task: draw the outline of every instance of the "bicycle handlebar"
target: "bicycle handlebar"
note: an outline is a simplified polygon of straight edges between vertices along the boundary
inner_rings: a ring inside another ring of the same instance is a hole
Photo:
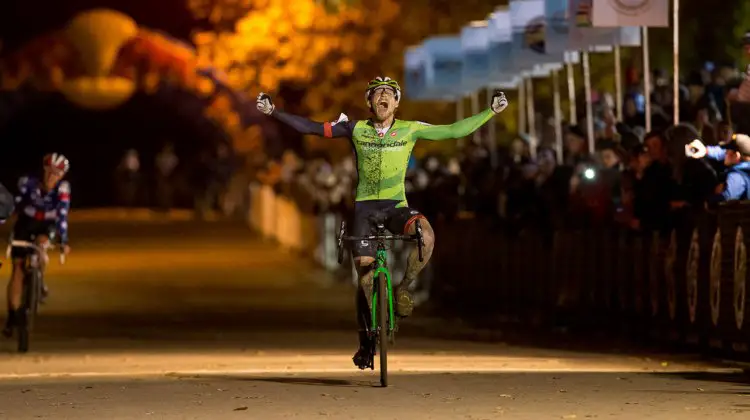
[[[369,235],[367,236],[346,236],[342,237],[342,241],[352,242],[361,240],[374,241],[382,240],[387,241],[395,241],[397,240],[409,242],[416,242],[418,239],[417,235]]]
[[[9,255],[11,248],[16,247],[33,249],[39,253],[43,254],[49,249],[54,249],[55,245],[48,243],[44,246],[41,246],[33,242],[17,240],[11,240],[7,250]],[[60,264],[65,264],[66,256],[62,251],[59,255]]]
[[[420,262],[424,261],[423,251],[424,243],[422,227],[418,219],[415,221],[416,233],[413,235],[376,235],[354,236],[346,236],[346,223],[342,220],[338,238],[338,261],[340,265],[343,261],[343,242],[369,241],[392,241],[417,242],[418,256]],[[379,232],[383,231],[382,226],[380,224],[378,231]]]

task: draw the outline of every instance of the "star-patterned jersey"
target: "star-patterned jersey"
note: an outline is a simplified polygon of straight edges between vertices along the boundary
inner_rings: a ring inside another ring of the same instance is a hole
[[[19,194],[16,198],[16,212],[19,218],[18,223],[22,223],[24,218],[44,222],[54,222],[62,244],[68,243],[68,218],[70,207],[70,202],[71,190],[69,182],[64,180],[60,181],[53,189],[45,193],[42,188],[42,183],[39,179],[32,177],[21,177],[18,182]]]

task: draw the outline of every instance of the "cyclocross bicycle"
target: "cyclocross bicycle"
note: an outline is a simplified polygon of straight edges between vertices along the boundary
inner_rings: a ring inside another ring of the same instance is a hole
[[[33,242],[16,240],[11,240],[8,249],[8,256],[12,247],[32,249],[32,252],[26,258],[24,264],[24,274],[21,306],[18,312],[20,316],[16,321],[16,327],[18,334],[18,352],[25,353],[29,350],[30,333],[31,333],[38,310],[42,293],[43,281],[42,259],[47,259],[47,250],[55,247],[51,243],[41,246]],[[65,264],[65,254],[60,253],[60,263]]]
[[[362,237],[346,236],[346,223],[342,220],[338,238],[338,260],[339,264],[343,263],[344,251],[344,242],[373,241],[377,244],[376,258],[373,264],[373,278],[374,282],[372,294],[371,323],[367,332],[373,343],[377,343],[380,360],[380,381],[382,387],[388,387],[387,366],[387,354],[388,342],[394,343],[396,326],[395,319],[391,275],[387,265],[387,254],[386,241],[398,241],[417,242],[419,261],[423,261],[423,239],[421,223],[417,219],[415,223],[416,231],[414,235],[390,235],[382,222],[375,223],[375,234]]]

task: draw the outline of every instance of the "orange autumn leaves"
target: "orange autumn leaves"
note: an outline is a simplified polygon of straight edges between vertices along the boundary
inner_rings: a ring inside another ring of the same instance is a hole
[[[385,25],[398,16],[399,7],[395,0],[364,1],[355,6],[342,5],[337,13],[330,13],[318,0],[231,0],[215,1],[191,0],[189,4],[198,17],[206,18],[211,22],[232,21],[233,25],[218,25],[215,30],[194,33],[194,40],[197,47],[199,65],[210,65],[222,70],[233,87],[246,91],[266,91],[273,92],[283,83],[315,84],[314,69],[322,64],[326,69],[326,77],[337,78],[349,76],[356,70],[355,62],[349,56],[371,53],[376,53],[385,35]],[[313,100],[311,105],[321,105],[319,100]]]
[[[253,97],[260,90],[275,94],[281,86],[292,86],[305,89],[299,103],[285,104],[277,97],[280,106],[319,120],[334,120],[342,111],[354,118],[366,117],[363,89],[369,79],[379,75],[387,75],[401,80],[403,73],[403,51],[407,46],[422,42],[424,38],[438,34],[455,34],[470,20],[484,18],[497,4],[483,0],[408,0],[187,0],[195,17],[208,23],[211,29],[193,33],[200,65],[211,65],[222,71],[232,87]],[[407,100],[402,103],[400,115],[405,118],[424,119],[434,123],[449,122],[455,118],[455,112],[450,104],[436,103],[411,103]],[[308,139],[308,146],[316,147],[319,141],[328,149],[333,143],[324,140]],[[334,12],[325,7],[334,1],[338,7]],[[340,143],[347,153],[347,143]]]

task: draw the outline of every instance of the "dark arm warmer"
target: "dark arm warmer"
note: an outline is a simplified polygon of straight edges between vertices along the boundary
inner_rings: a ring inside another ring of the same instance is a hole
[[[311,134],[329,138],[342,137],[351,138],[354,125],[354,122],[350,121],[335,123],[327,122],[323,123],[312,121],[306,118],[286,113],[276,108],[271,115],[280,121],[293,128],[301,134]]]

